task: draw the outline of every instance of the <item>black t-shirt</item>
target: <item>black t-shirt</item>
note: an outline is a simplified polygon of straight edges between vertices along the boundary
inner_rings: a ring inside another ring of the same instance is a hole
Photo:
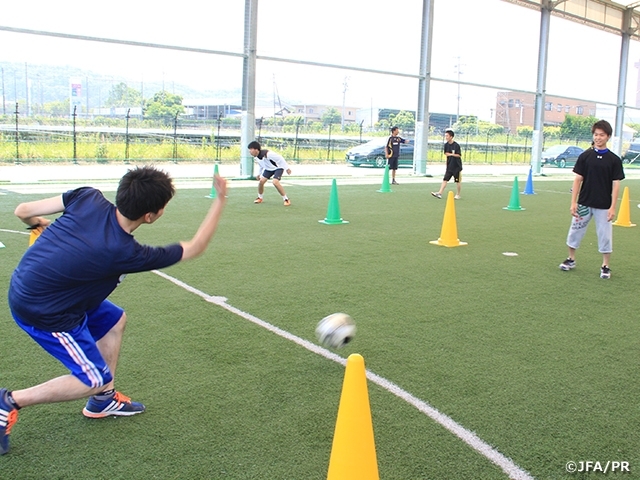
[[[613,181],[617,180],[621,180],[625,178],[621,160],[617,155],[607,149],[602,151],[589,148],[579,156],[574,167],[573,172],[583,177],[582,185],[580,191],[578,199],[579,204],[593,208],[602,209],[610,209],[612,198]]]
[[[458,171],[462,171],[462,162],[460,157],[451,156],[447,156],[447,162],[446,167],[447,171],[451,171],[454,172]],[[458,143],[454,141],[453,143],[445,142],[444,147],[444,153],[453,153],[461,155],[461,151],[460,147]]]
[[[398,158],[400,154],[400,144],[406,142],[406,140],[398,136],[393,136],[393,135],[389,137],[386,146],[386,151],[391,154],[389,158]]]

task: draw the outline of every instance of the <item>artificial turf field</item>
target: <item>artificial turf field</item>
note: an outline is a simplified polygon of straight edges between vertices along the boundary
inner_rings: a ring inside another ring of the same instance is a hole
[[[564,469],[568,461],[628,461],[631,472],[607,477],[640,478],[640,390],[637,365],[640,352],[638,285],[640,228],[615,227],[611,280],[601,280],[594,224],[590,226],[572,272],[561,272],[557,266],[566,256],[570,180],[536,182],[536,195],[519,196],[524,211],[506,211],[512,188],[511,181],[466,182],[456,207],[457,236],[469,245],[450,249],[429,244],[440,236],[446,201],[430,197],[435,184],[396,185],[392,194],[377,193],[379,185],[338,185],[341,214],[350,224],[326,226],[317,222],[327,215],[330,186],[287,186],[293,205],[285,209],[272,186],[267,186],[264,204],[254,205],[255,188],[231,188],[224,216],[209,250],[201,257],[163,271],[208,295],[225,296],[230,305],[311,342],[316,322],[326,315],[341,310],[353,316],[359,328],[355,341],[336,354],[361,353],[369,369],[446,414],[536,478],[602,478],[602,473],[570,474]],[[127,311],[128,323],[117,373],[117,389],[148,406],[145,415],[89,421],[81,415],[83,400],[23,409],[12,433],[10,454],[0,457],[0,478],[66,479],[139,478],[178,479],[325,479],[345,368],[268,331],[152,273],[129,275],[110,297]],[[375,384],[368,383],[380,479],[508,479],[504,471],[414,407]],[[66,372],[12,322],[4,294],[0,301],[0,386],[18,390]],[[135,232],[142,243],[163,244],[191,238],[209,206],[208,190],[179,190],[160,221]],[[27,236],[0,231],[0,288],[6,292],[11,272],[26,248]],[[6,194],[0,203],[0,229],[23,230],[12,211],[19,202],[50,196]],[[631,190],[631,220],[640,222],[640,179],[621,182]]]

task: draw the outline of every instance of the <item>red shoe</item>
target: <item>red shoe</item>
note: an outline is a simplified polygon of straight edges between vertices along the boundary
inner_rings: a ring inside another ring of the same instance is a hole
[[[263,199],[259,197],[254,200],[254,204],[259,204],[263,202]]]

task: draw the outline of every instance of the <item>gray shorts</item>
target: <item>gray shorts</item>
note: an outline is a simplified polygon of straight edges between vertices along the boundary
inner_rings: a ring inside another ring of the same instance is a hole
[[[585,234],[588,225],[593,217],[595,220],[597,237],[598,241],[598,249],[600,253],[612,253],[612,222],[607,219],[608,213],[608,209],[599,209],[578,205],[578,218],[572,217],[571,225],[569,231],[566,242],[569,247],[574,249],[578,249]]]

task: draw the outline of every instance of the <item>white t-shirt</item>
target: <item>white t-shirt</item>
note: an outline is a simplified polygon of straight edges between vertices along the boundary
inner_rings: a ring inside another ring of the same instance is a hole
[[[280,168],[284,169],[285,171],[289,169],[288,165],[284,158],[280,155],[274,152],[267,150],[265,155],[260,159],[259,156],[254,158],[258,159],[258,164],[260,168],[260,173],[267,171],[274,171]],[[262,154],[263,151],[259,152]]]

